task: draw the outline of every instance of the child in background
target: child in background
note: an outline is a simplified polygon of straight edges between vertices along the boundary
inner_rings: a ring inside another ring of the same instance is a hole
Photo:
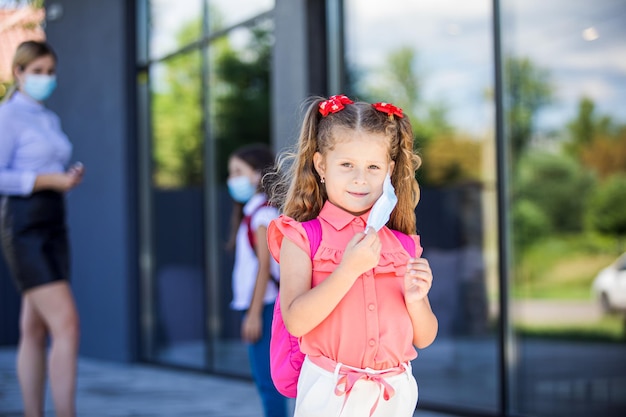
[[[274,154],[264,145],[248,145],[237,150],[230,156],[228,165],[229,175],[227,183],[230,195],[235,201],[233,211],[231,241],[235,247],[235,260],[232,277],[233,293],[232,308],[244,312],[241,330],[241,337],[248,345],[249,359],[255,383],[262,400],[265,417],[287,417],[287,399],[276,390],[271,380],[269,362],[269,346],[273,309],[278,290],[279,267],[269,254],[266,237],[267,227],[270,221],[278,217],[277,209],[269,205],[261,183],[262,174],[274,165]]]
[[[278,168],[289,166],[289,170],[275,186],[273,197],[284,213],[269,225],[267,233],[271,255],[280,262],[281,284],[280,306],[286,329],[300,340],[300,348],[306,355],[299,378],[295,417],[366,416],[412,416],[415,410],[418,394],[410,363],[417,355],[416,348],[425,348],[434,341],[439,326],[427,298],[432,282],[432,273],[427,260],[420,257],[422,251],[417,234],[414,210],[419,198],[419,188],[414,175],[422,160],[413,152],[413,135],[410,123],[399,108],[387,103],[354,102],[344,95],[313,99],[305,116],[295,154],[284,154]],[[390,188],[395,206],[387,204],[388,214],[377,228],[368,226],[373,207],[378,200],[384,200]],[[318,250],[312,255],[307,234],[301,223],[318,217],[322,236]],[[415,242],[416,253],[408,253],[391,229],[402,232]]]

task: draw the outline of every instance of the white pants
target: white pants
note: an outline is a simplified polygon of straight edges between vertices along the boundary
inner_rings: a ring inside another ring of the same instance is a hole
[[[416,408],[418,396],[418,387],[410,367],[403,373],[384,378],[386,382],[394,388],[395,394],[388,400],[383,399],[383,390],[380,383],[366,379],[360,379],[355,383],[346,400],[345,395],[336,395],[337,377],[334,373],[326,370],[312,363],[307,356],[303,364],[298,382],[298,392],[296,400],[294,417],[368,417],[375,405],[375,409],[371,416],[380,417],[412,417]]]

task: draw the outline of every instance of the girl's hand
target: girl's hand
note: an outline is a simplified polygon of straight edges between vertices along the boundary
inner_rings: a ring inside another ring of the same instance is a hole
[[[408,262],[404,278],[404,282],[405,292],[404,291],[405,302],[408,304],[423,300],[427,295],[432,285],[432,280],[433,278],[432,271],[428,262],[425,258],[411,258]]]
[[[377,233],[373,228],[369,228],[364,232],[358,233],[347,243],[341,263],[345,267],[356,274],[357,277],[378,265],[382,245]]]
[[[241,336],[244,341],[250,343],[255,343],[261,338],[262,334],[262,321],[261,317],[253,314],[246,314],[243,319],[241,330]]]

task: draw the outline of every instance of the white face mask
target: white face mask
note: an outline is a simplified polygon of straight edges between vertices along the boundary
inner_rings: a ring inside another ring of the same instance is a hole
[[[383,192],[371,209],[366,227],[371,227],[378,231],[389,221],[390,215],[396,205],[398,200],[393,186],[391,182],[390,174],[387,174],[383,184]]]

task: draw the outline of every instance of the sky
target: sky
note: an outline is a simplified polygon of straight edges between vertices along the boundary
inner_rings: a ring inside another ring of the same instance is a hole
[[[424,99],[433,103],[443,103],[449,110],[454,125],[473,131],[493,125],[493,102],[485,98],[487,92],[493,90],[493,69],[492,0],[346,0],[346,49],[348,62],[372,75],[368,82],[376,82],[389,52],[405,45],[417,50],[416,70],[424,84]],[[618,122],[626,123],[626,0],[502,0],[501,5],[502,44],[506,55],[530,59],[537,67],[548,71],[555,90],[553,103],[540,112],[538,120],[540,128],[548,131],[558,129],[575,116],[578,101],[584,96],[595,100],[598,113],[609,115]],[[195,18],[201,13],[202,0],[154,0],[152,56],[161,56],[175,49],[175,34],[182,24]],[[210,4],[223,12],[225,24],[229,25],[271,8],[273,0],[213,0]]]
[[[153,11],[151,28],[153,37],[151,43],[152,57],[159,57],[167,54],[177,47],[176,36],[179,29],[187,23],[199,18],[202,12],[203,0],[151,0],[151,6]],[[209,7],[217,9],[222,13],[223,24],[229,26],[271,9],[275,3],[271,0],[209,0]]]
[[[416,71],[424,81],[424,96],[427,101],[447,103],[454,125],[473,131],[492,124],[493,106],[485,102],[485,91],[493,88],[492,0],[424,0],[420,1],[388,0],[384,2],[372,0],[347,0],[346,21],[348,60],[373,74],[380,74],[386,55],[395,47],[410,46],[418,52]],[[528,58],[538,67],[548,71],[555,89],[554,102],[539,114],[539,127],[547,131],[560,128],[574,116],[579,99],[585,95],[596,101],[598,113],[611,115],[614,119],[626,124],[626,0],[515,0],[501,2],[503,45],[505,54]]]

